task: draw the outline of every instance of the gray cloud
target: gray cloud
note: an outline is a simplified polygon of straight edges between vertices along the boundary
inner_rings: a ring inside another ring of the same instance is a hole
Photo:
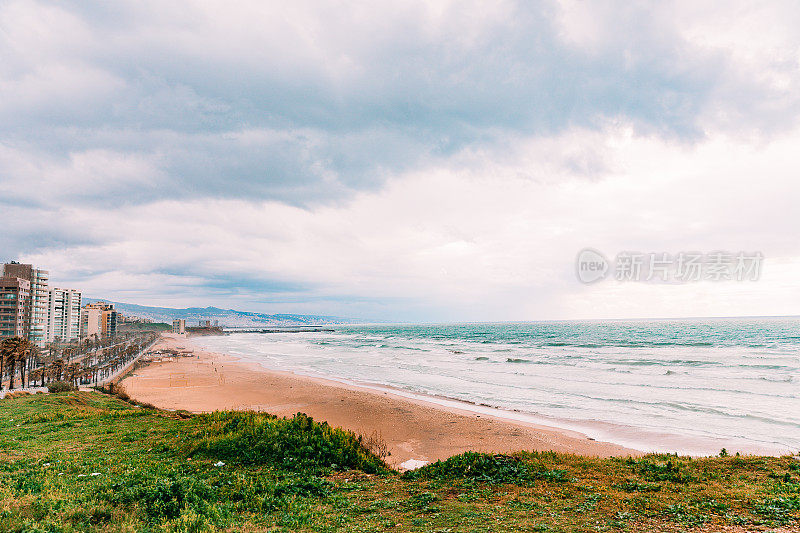
[[[667,218],[677,227],[693,216],[662,207],[663,194],[648,195],[651,204],[637,203],[638,178],[651,190],[696,171],[699,184],[717,183],[713,163],[732,157],[717,145],[752,146],[759,165],[785,156],[800,110],[796,6],[775,4],[763,17],[747,6],[705,10],[681,1],[645,6],[624,2],[432,2],[350,5],[309,2],[128,2],[11,0],[0,5],[0,208],[11,222],[0,234],[0,246],[9,257],[28,256],[63,269],[73,282],[107,292],[125,284],[137,298],[161,291],[178,299],[200,294],[258,304],[276,302],[342,306],[336,312],[401,318],[391,307],[402,302],[409,316],[450,317],[466,286],[475,291],[464,302],[491,301],[494,310],[505,310],[514,294],[550,294],[549,309],[560,305],[558,287],[547,291],[525,276],[530,248],[505,261],[506,250],[539,238],[556,262],[574,251],[553,252],[555,234],[614,235],[678,246],[687,235],[661,226]],[[725,209],[703,224],[736,229],[735,236],[757,242],[781,224],[779,210],[761,207],[759,222],[745,221]],[[573,209],[583,190],[597,191],[615,211],[595,225],[581,220],[595,205],[584,198],[584,210]],[[762,187],[758,193],[776,206],[793,190],[779,164],[772,189]],[[676,211],[725,196],[705,187],[705,197],[687,197]],[[170,236],[177,226],[182,234],[204,233],[189,245]],[[381,212],[373,212],[362,195],[384,196]],[[536,266],[547,276],[560,270],[544,260]],[[697,170],[670,166],[675,160],[705,166]],[[725,205],[739,205],[750,196],[740,192]],[[644,155],[621,149],[633,139]],[[364,229],[379,230],[368,243],[362,242]],[[397,182],[414,183],[414,199]],[[562,218],[550,205],[557,205],[576,220]],[[652,155],[659,159],[652,167],[638,160]],[[502,217],[516,232],[492,224]],[[427,295],[440,289],[438,300],[430,304]],[[633,230],[616,222],[630,216]],[[526,292],[509,279],[537,288]],[[179,248],[184,260],[168,256]],[[491,206],[474,200],[492,197]]]
[[[644,132],[691,140],[704,134],[699,120],[716,91],[734,75],[723,52],[700,49],[683,39],[665,13],[622,5],[596,14],[608,32],[590,49],[573,46],[559,34],[556,4],[550,2],[505,4],[484,13],[486,6],[453,3],[434,15],[421,6],[372,9],[310,5],[266,7],[259,4],[201,9],[195,5],[165,7],[162,3],[17,3],[5,8],[0,16],[7,35],[0,45],[4,59],[19,56],[3,74],[5,105],[0,103],[0,143],[22,143],[65,160],[75,152],[100,149],[133,154],[156,161],[164,174],[157,187],[132,193],[114,186],[107,187],[107,201],[149,201],[160,195],[223,195],[306,203],[380,185],[388,174],[415,168],[468,147],[503,147],[508,135],[548,135],[576,126],[596,127],[606,120],[624,118]],[[34,11],[55,27],[40,40],[21,36]],[[746,109],[727,114],[727,121],[747,121]],[[256,139],[246,133],[257,130],[276,133]],[[751,101],[758,87],[742,87]]]

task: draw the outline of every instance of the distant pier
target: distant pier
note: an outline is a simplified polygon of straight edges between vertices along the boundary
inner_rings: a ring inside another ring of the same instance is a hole
[[[231,328],[221,328],[223,333],[295,333],[318,332],[331,332],[336,331],[332,328],[324,326],[291,326],[283,327],[271,326],[269,327],[253,327]]]

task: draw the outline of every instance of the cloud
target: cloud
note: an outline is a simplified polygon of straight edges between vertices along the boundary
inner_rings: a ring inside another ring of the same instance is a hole
[[[105,203],[123,203],[154,189],[165,177],[154,157],[135,153],[119,152],[101,149],[93,149],[70,153],[65,157],[54,156],[40,150],[33,152],[0,144],[0,172],[4,176],[0,184],[0,192],[6,200],[46,207],[93,201]]]
[[[31,143],[62,155],[88,150],[122,151],[161,158],[165,174],[164,193],[256,196],[301,203],[320,199],[309,191],[316,186],[334,196],[381,185],[388,174],[425,166],[469,147],[504,146],[508,136],[555,134],[572,127],[595,127],[620,116],[640,130],[691,139],[704,135],[706,127],[700,120],[721,80],[730,78],[728,55],[720,47],[694,46],[665,13],[620,6],[600,12],[582,3],[567,10],[560,3],[453,3],[353,6],[298,2],[186,3],[167,6],[160,2],[108,3],[51,3],[20,0],[0,8],[0,54],[14,66],[3,70],[0,140]],[[251,131],[276,132],[272,142],[240,143]],[[573,26],[583,17],[604,31]],[[591,41],[575,39],[594,34]]]
[[[634,136],[630,127],[612,127],[601,133],[579,128],[555,138],[525,139],[512,151],[518,156],[498,166],[496,159],[471,153],[454,156],[448,164],[391,178],[381,190],[361,192],[342,203],[308,209],[279,202],[229,199],[165,200],[117,209],[79,209],[63,213],[65,225],[81,228],[103,220],[95,231],[96,242],[60,250],[48,249],[25,255],[27,260],[49,265],[72,283],[125,295],[130,287],[115,289],[105,282],[108,264],[127,275],[144,277],[146,292],[163,283],[159,304],[189,305],[199,299],[222,305],[232,300],[249,307],[285,311],[294,309],[396,320],[419,318],[431,320],[654,316],[685,314],[748,314],[750,309],[789,314],[799,293],[792,286],[791,265],[800,263],[800,250],[793,236],[800,228],[785,218],[800,190],[791,160],[800,132],[759,149],[729,141],[708,141],[691,147],[650,136]],[[606,282],[593,286],[580,285],[574,275],[575,253],[588,245],[612,255],[625,250],[674,253],[695,250],[761,251],[775,270],[766,269],[762,281],[747,283],[703,283],[666,287],[646,284]],[[568,167],[542,170],[542,179],[530,174],[530,160],[547,152],[592,151],[602,146],[609,165],[594,181]],[[751,186],[755,175],[760,187]]]
[[[0,246],[10,258],[24,258],[48,266],[56,277],[95,294],[152,303],[240,305],[266,310],[309,311],[391,319],[530,318],[675,314],[701,295],[711,311],[763,309],[773,297],[776,310],[791,310],[779,288],[788,284],[788,269],[777,269],[765,283],[727,287],[576,286],[571,267],[575,252],[587,244],[605,250],[760,249],[782,265],[796,264],[795,223],[787,218],[798,192],[792,173],[797,161],[800,46],[794,4],[705,6],[679,1],[645,7],[627,2],[423,2],[347,5],[312,2],[61,2],[14,0],[0,4],[0,207],[9,223],[0,234]]]

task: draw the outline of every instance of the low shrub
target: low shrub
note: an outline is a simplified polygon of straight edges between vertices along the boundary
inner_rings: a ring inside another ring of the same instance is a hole
[[[506,455],[494,455],[486,453],[468,452],[429,464],[419,469],[407,472],[403,475],[408,479],[445,480],[462,479],[499,484],[504,483],[526,484],[539,480],[559,482],[565,482],[569,479],[565,470],[551,470],[523,460],[518,457]]]
[[[115,504],[134,505],[140,509],[148,520],[154,521],[174,519],[180,516],[185,510],[190,509],[203,515],[213,514],[209,503],[214,495],[214,490],[201,480],[194,477],[172,473],[162,477],[137,474],[128,476],[113,483],[100,492],[101,498]]]
[[[56,393],[76,391],[77,387],[73,384],[69,382],[61,381],[55,381],[47,384],[48,392],[52,393]]]
[[[333,483],[325,479],[314,476],[304,476],[302,477],[291,477],[277,483],[273,493],[275,497],[299,496],[302,497],[325,497],[329,495],[333,487]]]
[[[660,484],[654,483],[640,483],[636,481],[632,480],[626,480],[626,482],[618,485],[614,485],[614,487],[627,492],[657,492],[661,491],[662,487]]]
[[[755,506],[755,513],[763,516],[769,520],[781,523],[785,523],[792,519],[793,511],[800,511],[800,497],[780,497],[774,499],[768,500],[760,503]]]
[[[382,460],[384,460],[391,455],[388,444],[386,442],[378,431],[374,431],[369,437],[358,436],[360,441],[366,449]]]
[[[655,482],[664,482],[664,481],[681,484],[692,483],[699,481],[698,477],[687,473],[681,467],[680,463],[671,459],[664,463],[650,461],[645,459],[637,462],[639,473],[642,477],[648,481]]]
[[[197,454],[241,464],[269,464],[278,469],[294,472],[327,469],[356,469],[368,473],[382,473],[390,471],[385,462],[365,448],[355,433],[330,426],[326,422],[319,423],[301,412],[291,418],[279,418],[273,415],[253,412],[216,412],[196,417],[207,423],[193,437],[194,443],[189,450],[189,454]]]

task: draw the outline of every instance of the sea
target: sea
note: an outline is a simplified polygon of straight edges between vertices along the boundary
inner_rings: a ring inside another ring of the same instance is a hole
[[[622,444],[639,450],[704,455],[719,453],[723,446],[730,453],[797,453],[800,449],[800,318],[744,318],[738,319],[637,320],[625,321],[558,321],[515,323],[389,324],[333,326],[327,331],[283,333],[236,333],[224,336],[196,338],[196,344],[208,350],[227,353],[275,369],[362,385],[465,410],[582,432],[589,438]]]

